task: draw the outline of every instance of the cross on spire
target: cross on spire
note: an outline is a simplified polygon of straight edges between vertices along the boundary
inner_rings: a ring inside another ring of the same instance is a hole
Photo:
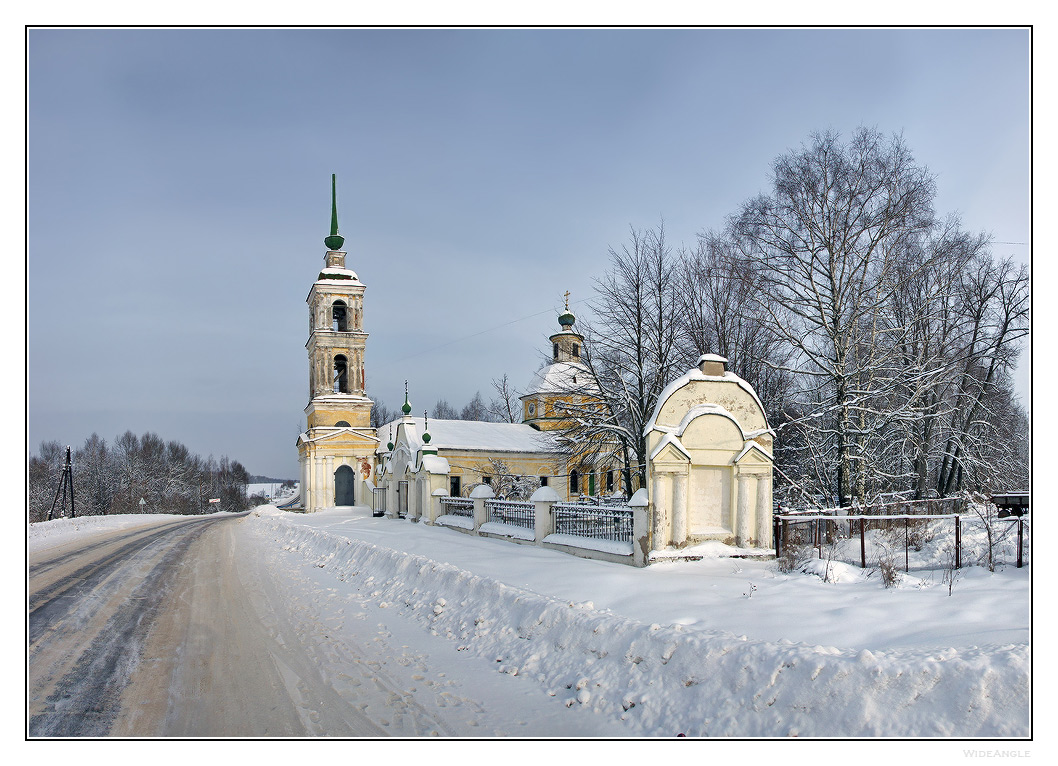
[[[565,310],[568,311],[569,309],[569,300],[570,292],[567,290],[565,293]]]
[[[412,408],[409,401],[408,394],[408,382],[406,379],[405,384],[405,403],[402,405],[401,410],[405,416],[410,415]]]

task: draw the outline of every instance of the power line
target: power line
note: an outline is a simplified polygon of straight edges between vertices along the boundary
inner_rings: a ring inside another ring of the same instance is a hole
[[[441,349],[459,343],[466,341],[510,325],[553,312],[554,308],[545,310],[513,320],[478,332],[470,335],[455,339],[439,345],[435,345],[394,360],[390,363],[395,364],[413,358],[421,356],[429,352]],[[589,297],[571,302],[575,305],[589,300]]]

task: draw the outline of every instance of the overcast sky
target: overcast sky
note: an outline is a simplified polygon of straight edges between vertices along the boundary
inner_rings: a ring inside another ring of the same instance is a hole
[[[323,261],[330,211],[330,173],[337,173],[340,232],[346,237],[347,263],[365,284],[368,393],[395,410],[407,378],[416,415],[443,397],[458,408],[504,373],[523,388],[538,367],[567,289],[575,312],[586,319],[593,278],[607,268],[607,250],[626,241],[629,227],[648,228],[663,219],[671,242],[690,244],[700,230],[719,228],[742,201],[767,187],[770,161],[828,127],[848,134],[861,124],[901,133],[918,160],[937,176],[939,213],[960,211],[966,229],[993,233],[996,255],[1031,260],[1030,34],[1025,30],[75,30],[43,29],[28,32],[27,234],[28,452],[50,439],[77,446],[93,431],[110,441],[126,429],[182,441],[196,453],[237,458],[252,473],[295,478],[296,443],[308,398],[306,295]],[[1028,352],[1017,377],[1023,401],[1028,406]]]

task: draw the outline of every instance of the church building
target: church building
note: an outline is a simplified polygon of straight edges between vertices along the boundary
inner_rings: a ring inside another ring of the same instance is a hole
[[[598,387],[588,367],[581,360],[583,337],[573,329],[575,317],[567,307],[559,317],[560,331],[550,337],[554,358],[537,372],[522,397],[522,423],[505,423],[432,419],[412,417],[406,391],[403,417],[378,429],[378,484],[388,489],[386,508],[406,510],[409,502],[400,493],[407,484],[413,516],[422,490],[443,488],[450,496],[467,496],[476,486],[488,483],[500,496],[524,495],[524,500],[539,486],[551,486],[563,500],[575,500],[585,495],[596,496],[608,482],[612,493],[616,474],[612,471],[597,481],[591,466],[573,445],[564,442],[561,435],[569,420],[569,407],[584,407],[599,403]]]
[[[330,235],[325,238],[324,264],[306,299],[309,309],[309,334],[306,346],[309,364],[309,401],[305,409],[307,429],[298,438],[302,506],[306,513],[334,506],[370,505],[377,437],[370,421],[372,402],[366,395],[365,343],[368,336],[363,329],[363,309],[365,286],[354,271],[347,267],[344,240],[338,233],[335,178],[332,174],[332,211]]]
[[[624,487],[618,451],[605,430],[595,427],[607,411],[602,390],[594,377],[566,295],[566,308],[558,317],[559,331],[550,336],[552,354],[521,396],[522,423],[427,419],[413,416],[407,388],[401,417],[376,429],[371,426],[372,401],[366,396],[364,285],[349,265],[338,230],[335,179],[332,175],[332,217],[323,266],[308,294],[309,401],[305,408],[306,430],[298,436],[302,509],[309,513],[336,506],[368,506],[378,513],[433,523],[443,496],[530,500],[530,496],[560,503],[593,500],[599,509],[634,515],[635,540],[622,542],[638,566],[655,554],[713,540],[742,547],[768,547],[771,543],[772,448],[774,435],[759,399],[749,384],[729,370],[724,357],[703,354],[697,367],[666,385],[645,428],[647,487]],[[578,432],[580,422],[595,434]]]

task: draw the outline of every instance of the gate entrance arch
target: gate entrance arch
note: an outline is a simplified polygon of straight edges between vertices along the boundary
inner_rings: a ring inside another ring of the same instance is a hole
[[[349,465],[341,465],[336,470],[334,474],[334,493],[335,491],[334,504],[337,506],[351,506],[355,504],[355,472]]]

